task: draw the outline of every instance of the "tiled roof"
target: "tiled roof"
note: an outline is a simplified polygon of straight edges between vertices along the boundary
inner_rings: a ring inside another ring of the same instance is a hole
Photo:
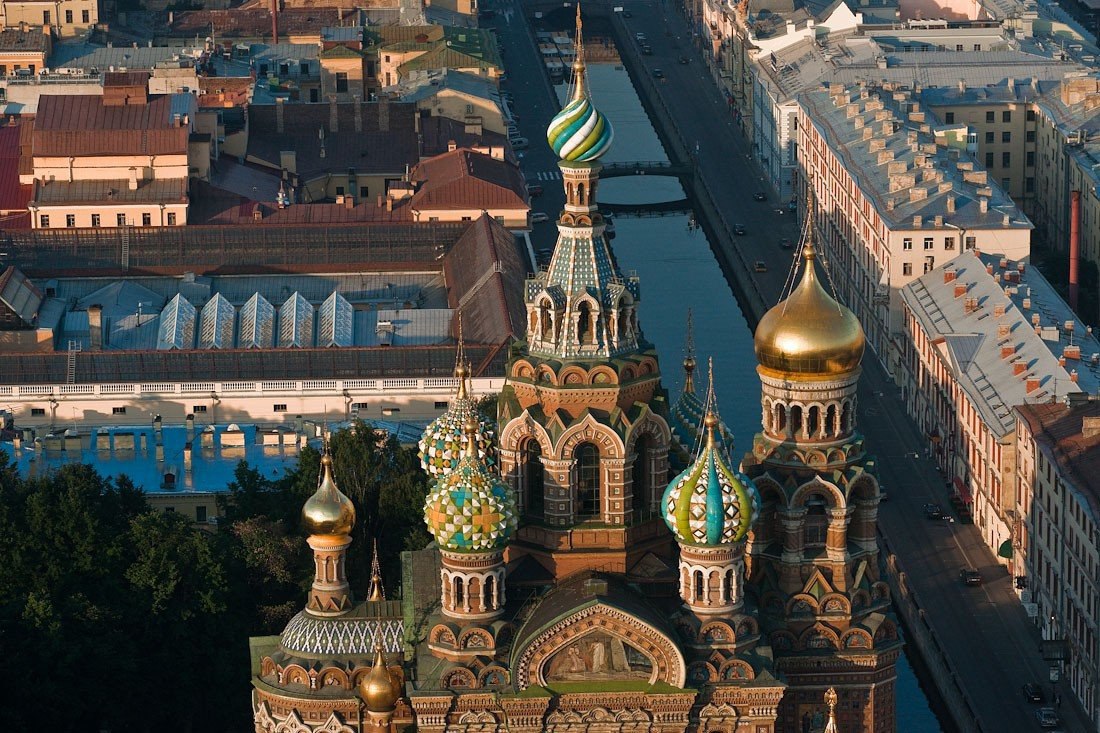
[[[33,28],[25,32],[16,27],[0,30],[0,51],[7,52],[39,52],[44,53],[49,50],[49,36],[39,28]]]
[[[1085,436],[1083,429],[1085,418],[1100,419],[1100,403],[1091,400],[1087,404],[1071,408],[1059,403],[1031,404],[1018,407],[1017,413],[1028,425],[1037,442],[1047,450],[1059,467],[1060,473],[1073,481],[1074,487],[1091,503],[1093,514],[1100,514],[1100,485],[1095,478],[1100,475],[1100,433]]]
[[[105,106],[101,97],[85,95],[50,95],[41,97],[35,120],[33,150],[35,156],[154,155],[187,153],[188,133],[186,126],[174,127],[172,121],[173,95],[150,98],[148,104],[120,106]]]
[[[252,105],[249,110],[249,136],[247,157],[276,168],[280,167],[280,152],[288,150],[295,150],[298,175],[305,181],[334,170],[344,173],[351,167],[362,173],[403,174],[406,166],[414,164],[419,158],[419,148],[414,119],[416,106],[405,102],[360,102],[362,131],[355,130],[355,103],[337,103],[338,131],[333,133],[330,122],[330,104],[284,104],[283,132],[278,131],[276,105]],[[388,129],[382,130],[382,117],[388,118]],[[323,128],[325,134],[323,141],[318,134]],[[322,145],[326,155],[321,158]],[[382,106],[389,107],[383,114]]]
[[[469,150],[460,148],[422,161],[412,170],[411,179],[420,184],[412,199],[412,208],[422,211],[433,209],[472,209],[504,208],[527,209],[524,180],[518,168],[511,163]]]
[[[176,179],[162,179],[140,182],[136,189],[130,190],[128,180],[90,180],[69,182],[55,180],[38,183],[35,200],[37,204],[53,205],[71,203],[119,202],[124,203],[166,203],[187,201],[187,180],[182,178]]]
[[[20,166],[20,139],[24,125],[0,126],[0,210],[9,211],[25,209],[32,194],[32,187],[21,185],[19,180]],[[11,221],[5,218],[2,223],[3,228],[10,226]],[[26,127],[31,127],[29,122]]]
[[[336,45],[328,49],[322,51],[318,54],[319,58],[326,59],[352,59],[363,58],[367,56],[365,52],[354,49],[344,45]]]

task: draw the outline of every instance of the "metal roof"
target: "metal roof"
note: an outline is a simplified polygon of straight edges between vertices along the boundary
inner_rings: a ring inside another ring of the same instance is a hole
[[[274,330],[275,310],[269,301],[257,292],[249,299],[241,309],[239,316],[240,327],[238,342],[238,348],[261,348],[265,349],[274,347]]]
[[[319,307],[317,337],[317,346],[321,347],[338,346],[351,346],[354,342],[353,309],[350,303],[335,290]]]
[[[195,337],[196,308],[181,295],[177,294],[165,307],[161,312],[157,343],[157,350],[186,349],[193,348]]]
[[[294,292],[282,305],[279,310],[279,335],[278,346],[285,348],[293,347],[306,348],[313,346],[314,321],[314,307],[300,293]]]
[[[236,315],[235,307],[221,294],[217,294],[202,307],[199,336],[199,348],[231,348],[234,344],[234,334]]]

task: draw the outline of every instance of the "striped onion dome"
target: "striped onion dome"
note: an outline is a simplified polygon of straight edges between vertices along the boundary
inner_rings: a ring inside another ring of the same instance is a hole
[[[477,426],[476,421],[468,420],[464,427],[467,444],[460,461],[453,471],[439,479],[426,500],[424,512],[425,523],[441,549],[456,552],[485,552],[503,548],[515,530],[517,523],[517,513],[513,494],[509,487],[491,472],[477,454],[476,442]]]
[[[663,495],[664,519],[679,543],[698,546],[717,546],[740,542],[745,538],[760,510],[759,494],[751,479],[731,467],[719,446],[715,434],[720,420],[709,411],[704,420],[708,440],[694,463],[672,481]]]
[[[592,162],[602,156],[610,147],[613,137],[613,131],[608,119],[593,106],[588,95],[585,76],[586,70],[582,60],[574,64],[574,79],[575,87],[569,103],[552,119],[547,129],[547,141],[561,160],[575,162]]]
[[[459,382],[456,398],[445,412],[429,424],[418,442],[419,456],[423,470],[434,480],[451,472],[458,464],[462,456],[465,439],[463,431],[465,423],[473,418],[477,426],[476,441],[479,457],[491,468],[496,466],[495,431],[493,422],[480,414],[473,399],[469,397],[466,382],[469,369],[461,362],[454,373]]]

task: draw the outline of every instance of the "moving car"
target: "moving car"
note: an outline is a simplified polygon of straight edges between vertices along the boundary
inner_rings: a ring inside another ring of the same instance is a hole
[[[1059,723],[1059,718],[1054,708],[1050,707],[1043,707],[1036,711],[1036,717],[1041,728],[1055,728]]]
[[[754,271],[760,273],[767,272],[767,267],[764,261],[758,260],[754,262]]]
[[[664,75],[663,71],[659,68],[654,68],[652,74],[657,79],[663,79]]]
[[[758,202],[762,202],[767,201],[767,195],[763,192],[758,191],[753,194],[753,200]]]
[[[982,583],[982,577],[979,571],[973,568],[965,568],[960,570],[960,579],[966,586],[980,586]]]
[[[788,238],[782,238],[779,244],[780,248],[785,249],[792,249],[793,246],[791,240]]]
[[[544,223],[549,221],[550,219],[549,215],[544,212],[531,212],[530,216],[530,220],[532,224]]]
[[[1022,687],[1022,692],[1026,700],[1033,703],[1041,703],[1045,702],[1045,695],[1040,685],[1033,682],[1027,682]]]
[[[734,235],[743,236],[748,232],[743,224],[735,224],[733,228]]]
[[[652,55],[653,51],[651,46],[647,44],[643,44],[641,48],[641,53],[644,55]]]
[[[927,519],[934,521],[946,521],[950,523],[954,522],[953,517],[945,512],[939,504],[933,503],[927,503],[922,506]]]
[[[530,197],[534,197],[541,196],[544,192],[541,184],[534,183],[526,184],[526,188],[527,192]]]
[[[682,55],[678,57],[678,63],[682,65],[686,65],[690,63],[690,57]]]

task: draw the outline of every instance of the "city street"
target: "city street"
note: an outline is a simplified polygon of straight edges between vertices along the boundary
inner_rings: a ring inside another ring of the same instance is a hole
[[[860,428],[877,460],[879,475],[891,498],[880,506],[879,523],[941,646],[947,651],[962,686],[986,731],[1039,731],[1034,712],[1038,706],[1026,702],[1020,690],[1025,681],[1040,683],[1050,699],[1049,666],[1039,655],[1037,627],[1027,619],[1007,573],[981,541],[977,528],[967,524],[926,521],[920,506],[927,501],[947,505],[948,490],[932,461],[923,457],[927,442],[907,417],[879,362],[868,352],[860,392]],[[778,299],[791,264],[791,251],[779,248],[781,238],[798,239],[796,216],[785,212],[785,205],[766,187],[725,100],[713,82],[699,53],[691,48],[689,29],[683,17],[668,5],[655,2],[625,2],[633,17],[620,19],[630,31],[646,33],[654,55],[639,56],[636,49],[621,49],[630,64],[640,62],[646,74],[663,71],[657,86],[685,140],[697,149],[700,172],[731,225],[744,224],[748,234],[737,239],[747,261],[765,260],[769,272],[753,274],[772,303]],[[556,158],[545,143],[544,130],[557,107],[527,24],[521,22],[515,0],[497,4],[498,9],[513,9],[512,23],[499,16],[493,22],[503,47],[509,80],[503,87],[514,94],[522,133],[532,142],[521,163],[529,181],[544,182],[545,195],[533,201],[533,208],[555,217],[564,202],[559,185],[535,178],[539,172],[556,171]],[[1088,731],[1087,718],[1062,682],[1061,728],[1070,731]],[[556,233],[552,222],[534,226],[534,248],[551,247]],[[978,587],[966,587],[959,581],[959,569],[970,566],[981,570],[985,583]],[[766,191],[768,202],[753,201],[754,191]],[[687,64],[677,63],[680,55],[690,58]]]

